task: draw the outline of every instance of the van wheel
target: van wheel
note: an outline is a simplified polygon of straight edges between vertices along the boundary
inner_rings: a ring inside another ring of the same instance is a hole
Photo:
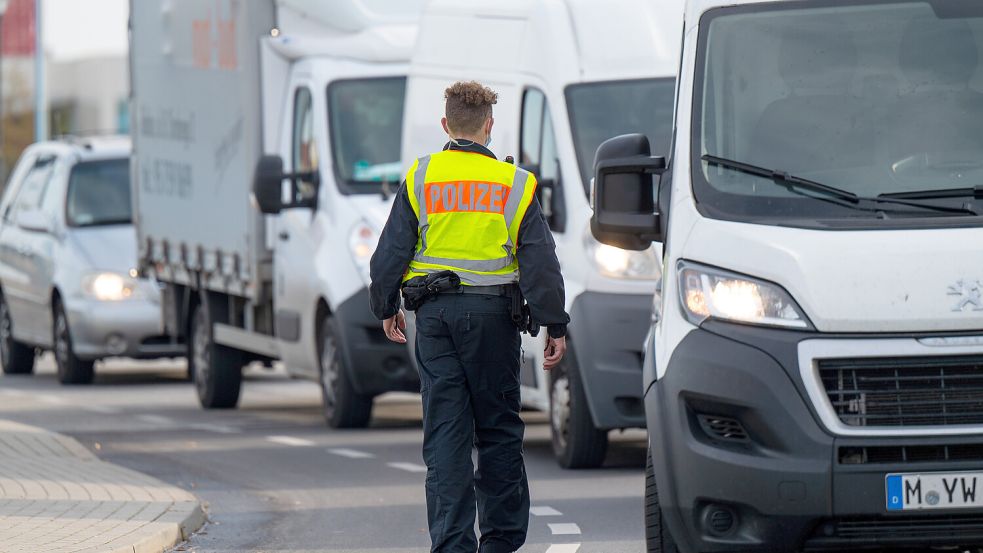
[[[189,349],[188,360],[201,406],[206,409],[220,409],[235,408],[238,402],[242,379],[242,357],[240,353],[229,348],[215,344],[213,338],[212,323],[208,307],[204,300],[195,307],[192,317],[188,347]]]
[[[649,450],[647,456],[645,479],[646,483],[645,496],[645,518],[647,553],[678,553],[678,549],[674,540],[665,526],[659,502],[659,497],[655,477],[651,451]]]
[[[595,427],[590,413],[579,372],[571,351],[567,352],[570,357],[550,372],[550,426],[554,455],[561,467],[568,469],[597,468],[603,463],[608,447],[608,432]]]
[[[339,343],[336,320],[331,315],[324,315],[321,320],[318,329],[319,382],[322,394],[322,405],[324,417],[328,425],[333,428],[363,428],[367,426],[371,418],[373,403],[373,397],[358,394],[351,383],[348,369],[345,365]]]
[[[94,378],[94,361],[90,360],[86,361],[79,359],[74,352],[68,320],[64,308],[60,302],[56,300],[54,304],[53,342],[55,359],[57,368],[57,378],[61,384],[90,384]]]
[[[0,295],[0,361],[3,373],[8,375],[27,374],[33,373],[36,355],[35,349],[19,342],[14,339],[12,330],[13,326],[9,309],[4,298]]]

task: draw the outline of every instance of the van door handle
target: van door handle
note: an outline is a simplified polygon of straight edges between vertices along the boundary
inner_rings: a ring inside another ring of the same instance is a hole
[[[282,241],[288,241],[290,237],[289,233],[285,231],[280,231],[278,235],[278,238]]]

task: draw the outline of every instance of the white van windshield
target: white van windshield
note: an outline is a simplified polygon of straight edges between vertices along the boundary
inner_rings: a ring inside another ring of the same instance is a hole
[[[402,177],[401,152],[401,136],[406,79],[399,77],[344,80],[332,83],[328,88],[329,124],[335,173],[342,191],[348,193],[379,193],[383,184],[398,185]]]
[[[798,226],[874,225],[907,223],[980,225],[983,206],[983,4],[978,0],[874,1],[803,1],[717,9],[702,19],[694,102],[693,182],[698,204],[705,215],[726,219]]]
[[[609,138],[623,134],[640,133],[648,136],[653,156],[668,156],[672,132],[675,85],[675,78],[588,83],[569,86],[566,91],[567,102],[578,163],[585,191],[589,194],[590,180],[593,173],[594,155],[599,145]]]

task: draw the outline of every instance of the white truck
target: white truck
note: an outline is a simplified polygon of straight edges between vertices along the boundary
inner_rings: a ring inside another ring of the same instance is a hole
[[[983,541],[983,127],[983,4],[975,0],[689,0],[672,149],[667,157],[638,134],[615,137],[598,148],[595,166],[595,236],[612,245],[641,250],[663,242],[664,286],[654,305],[657,321],[651,328],[643,370],[650,448],[645,500],[648,552],[775,552],[885,549],[978,551]]]
[[[510,155],[539,177],[538,197],[555,238],[566,287],[567,308],[572,317],[568,337],[571,350],[563,364],[549,374],[542,371],[545,331],[537,338],[525,337],[521,375],[523,404],[550,413],[553,451],[560,465],[570,468],[597,467],[605,458],[610,430],[644,426],[642,375],[642,343],[650,322],[651,300],[661,271],[656,248],[636,253],[598,243],[589,233],[589,186],[596,146],[612,135],[639,131],[652,137],[654,151],[668,153],[672,127],[672,112],[683,9],[683,0],[617,0],[601,2],[594,0],[432,0],[421,19],[420,39],[411,63],[403,144],[404,165],[442,146],[447,139],[440,128],[443,89],[458,79],[476,79],[498,91],[492,149],[501,157]]]
[[[389,391],[418,391],[418,380],[403,347],[388,342],[368,309],[368,263],[400,177],[400,140],[408,56],[415,42],[419,0],[217,0],[132,0],[130,33],[134,156],[133,162],[134,202],[141,272],[163,283],[163,319],[168,330],[187,339],[190,364],[201,404],[206,408],[228,408],[237,405],[244,364],[282,360],[291,374],[320,382],[326,420],[333,427],[356,427],[368,424],[374,396]]]

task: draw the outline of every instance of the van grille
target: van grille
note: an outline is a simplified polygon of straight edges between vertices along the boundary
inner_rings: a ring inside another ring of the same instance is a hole
[[[831,359],[818,360],[820,378],[835,412],[845,425],[856,427],[890,427],[968,425],[983,424],[983,355],[953,356],[898,358]]]
[[[976,514],[961,515],[894,517],[874,517],[834,519],[820,524],[804,545],[805,551],[816,551],[848,547],[893,546],[903,545],[909,547],[920,545],[942,546],[951,545],[967,545],[980,542],[983,537],[983,516]]]

